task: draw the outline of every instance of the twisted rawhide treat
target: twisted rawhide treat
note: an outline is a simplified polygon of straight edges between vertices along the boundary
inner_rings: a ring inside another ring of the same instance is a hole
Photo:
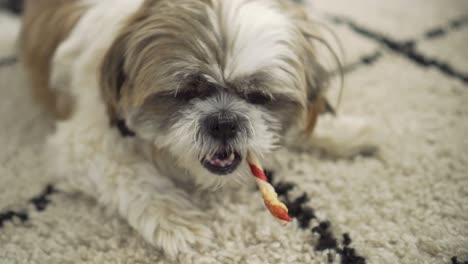
[[[280,223],[284,225],[291,221],[286,205],[278,200],[278,196],[273,186],[269,183],[264,171],[255,155],[249,151],[247,158],[248,163],[250,167],[252,174],[256,177],[256,181],[259,188],[261,192],[266,206],[271,213]]]

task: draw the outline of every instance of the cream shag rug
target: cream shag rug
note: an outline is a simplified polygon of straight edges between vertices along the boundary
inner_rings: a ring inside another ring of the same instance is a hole
[[[54,187],[41,162],[41,150],[45,137],[53,129],[51,121],[28,96],[28,89],[23,71],[16,61],[15,40],[20,22],[18,17],[0,12],[0,203],[0,263],[322,263],[465,263],[468,259],[468,2],[464,0],[397,0],[393,1],[359,0],[316,0],[314,4],[318,15],[339,35],[347,57],[345,64],[347,82],[344,100],[340,112],[368,118],[376,126],[379,138],[380,156],[360,157],[350,160],[332,160],[312,152],[300,153],[284,150],[280,162],[284,169],[274,172],[274,181],[296,220],[287,228],[279,228],[265,209],[255,188],[247,186],[235,195],[228,192],[207,211],[212,221],[206,223],[216,235],[212,245],[201,246],[172,260],[150,247],[122,220],[106,213],[92,200],[80,195],[64,193]],[[337,95],[334,87],[331,96]]]

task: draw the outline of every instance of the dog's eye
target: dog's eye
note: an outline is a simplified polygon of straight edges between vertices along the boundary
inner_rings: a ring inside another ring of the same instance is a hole
[[[189,101],[193,99],[204,99],[210,96],[214,93],[214,91],[208,87],[204,87],[200,88],[196,89],[191,89],[179,91],[175,94],[175,97],[180,100],[187,101]]]
[[[246,95],[246,99],[249,103],[259,105],[264,105],[271,102],[272,101],[272,97],[263,93],[259,92],[254,92]]]
[[[174,94],[177,99],[185,101],[189,101],[193,99],[204,99],[208,97],[214,93],[215,87],[200,76],[195,76],[187,80],[188,81],[182,86],[184,87],[175,94]]]
[[[175,94],[175,98],[185,101],[189,101],[199,96],[199,92],[196,90],[188,90],[186,91],[180,91]]]

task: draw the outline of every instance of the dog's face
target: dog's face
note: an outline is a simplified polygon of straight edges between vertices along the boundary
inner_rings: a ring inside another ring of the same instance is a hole
[[[246,166],[241,166],[249,150],[260,156],[269,153],[282,144],[284,136],[290,130],[304,125],[310,101],[320,93],[323,71],[316,61],[311,44],[304,33],[301,23],[306,23],[304,14],[296,12],[297,5],[281,0],[150,0],[127,24],[107,54],[102,67],[101,78],[104,95],[111,115],[124,119],[129,127],[139,136],[154,143],[157,148],[166,149],[176,158],[179,165],[196,176],[242,175],[246,170]]]

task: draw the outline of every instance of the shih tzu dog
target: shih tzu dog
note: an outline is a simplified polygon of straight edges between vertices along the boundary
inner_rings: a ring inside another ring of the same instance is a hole
[[[313,44],[315,33],[314,26],[300,3],[289,0],[26,0],[21,43],[22,60],[30,76],[33,92],[58,119],[56,130],[47,143],[47,156],[52,173],[60,177],[71,187],[95,198],[106,207],[115,210],[150,243],[172,255],[211,235],[209,227],[193,221],[203,214],[192,203],[188,194],[178,187],[176,183],[205,188],[221,185],[248,174],[245,158],[248,150],[267,158],[279,147],[299,142],[303,145],[316,145],[339,156],[349,156],[372,148],[365,135],[365,126],[336,119],[325,120],[316,127],[318,115],[331,109],[324,96],[327,79],[326,72],[319,63]]]

